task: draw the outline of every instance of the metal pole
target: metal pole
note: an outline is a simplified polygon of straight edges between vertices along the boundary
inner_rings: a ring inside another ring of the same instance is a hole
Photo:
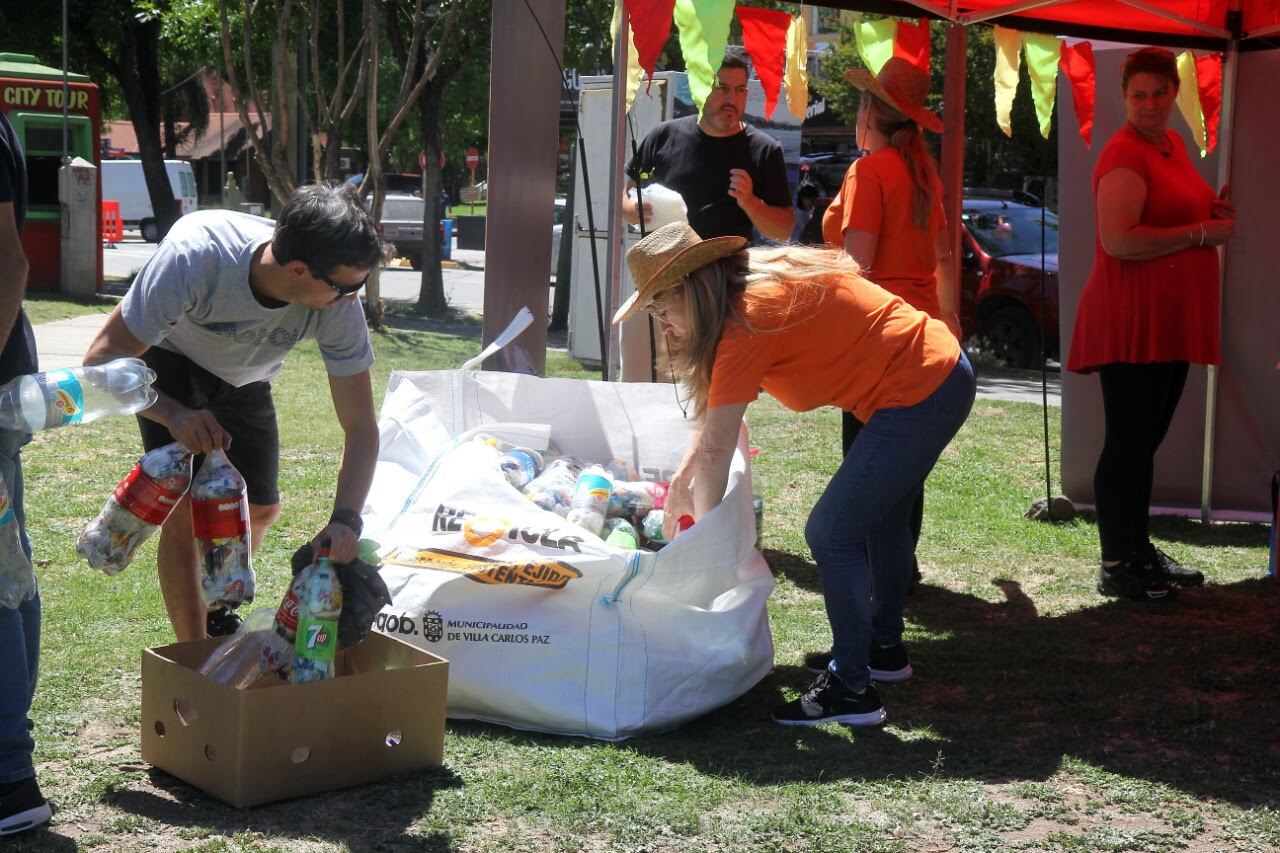
[[[68,0],[62,0],[61,8],[62,20],[62,93],[63,123],[62,146],[62,164],[70,163],[69,140],[69,93],[68,70]]]
[[[1233,139],[1233,130],[1240,43],[1239,31],[1237,27],[1227,49],[1224,64],[1218,159],[1218,188],[1230,183]],[[1219,368],[1210,364],[1207,368],[1206,386],[1204,441],[1202,470],[1201,521],[1207,525],[1211,520],[1211,507],[1216,426]],[[1222,306],[1225,300],[1225,284],[1228,267],[1228,255],[1225,245],[1218,248],[1220,269],[1219,284],[1219,322],[1221,327]],[[1238,1],[1231,4],[1234,11],[1239,8]]]
[[[225,121],[225,107],[224,102],[225,82],[220,71],[219,73],[219,92],[218,97],[220,140],[220,173],[219,206],[225,209],[225,187],[227,180]]]
[[[615,43],[612,101],[612,117],[610,141],[611,165],[609,185],[607,226],[608,246],[606,257],[606,287],[605,321],[609,326],[607,353],[602,353],[609,381],[616,381],[618,377],[620,343],[618,327],[610,323],[616,307],[620,304],[622,249],[625,226],[621,217],[621,195],[625,154],[626,84],[630,35],[627,17],[622,15]]]

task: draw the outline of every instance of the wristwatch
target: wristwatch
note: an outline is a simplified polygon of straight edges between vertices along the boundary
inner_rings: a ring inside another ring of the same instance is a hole
[[[345,525],[355,533],[358,538],[361,534],[363,529],[363,522],[360,514],[353,510],[345,508],[337,508],[332,513],[329,520],[330,523],[339,523]]]

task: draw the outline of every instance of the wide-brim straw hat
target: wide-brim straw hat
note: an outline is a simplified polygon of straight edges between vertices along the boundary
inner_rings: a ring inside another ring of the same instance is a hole
[[[664,292],[680,284],[689,274],[706,265],[743,249],[749,241],[740,236],[723,236],[704,240],[685,222],[674,222],[661,227],[644,237],[627,252],[626,259],[636,290],[617,310],[612,321],[615,325],[629,318]]]
[[[866,69],[851,69],[845,73],[845,79],[853,86],[861,91],[866,91],[889,104],[924,128],[936,133],[943,132],[942,122],[935,113],[924,106],[930,87],[929,75],[906,59],[894,56],[890,58],[875,77]]]

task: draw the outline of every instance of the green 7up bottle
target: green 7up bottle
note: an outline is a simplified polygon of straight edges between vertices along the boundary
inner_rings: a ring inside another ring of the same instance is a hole
[[[335,673],[335,660],[338,643],[338,628],[343,599],[341,584],[330,561],[327,546],[322,546],[313,565],[306,572],[307,576],[299,592],[297,632],[295,643],[295,659],[291,677],[292,683],[302,683],[332,678]]]

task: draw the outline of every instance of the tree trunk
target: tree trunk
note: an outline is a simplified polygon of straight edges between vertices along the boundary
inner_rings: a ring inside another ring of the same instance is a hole
[[[436,78],[425,87],[418,97],[421,135],[424,142],[425,161],[423,191],[424,209],[422,266],[419,296],[414,310],[418,313],[439,317],[448,309],[443,287],[442,252],[440,243],[436,236],[438,232],[437,212],[442,190],[440,162],[441,149],[440,130],[440,109],[444,79]]]
[[[144,177],[159,233],[163,237],[181,215],[164,164],[164,151],[160,136],[162,118],[158,56],[160,21],[154,18],[146,21],[132,20],[126,28],[126,35],[122,45],[119,82],[137,138]]]

